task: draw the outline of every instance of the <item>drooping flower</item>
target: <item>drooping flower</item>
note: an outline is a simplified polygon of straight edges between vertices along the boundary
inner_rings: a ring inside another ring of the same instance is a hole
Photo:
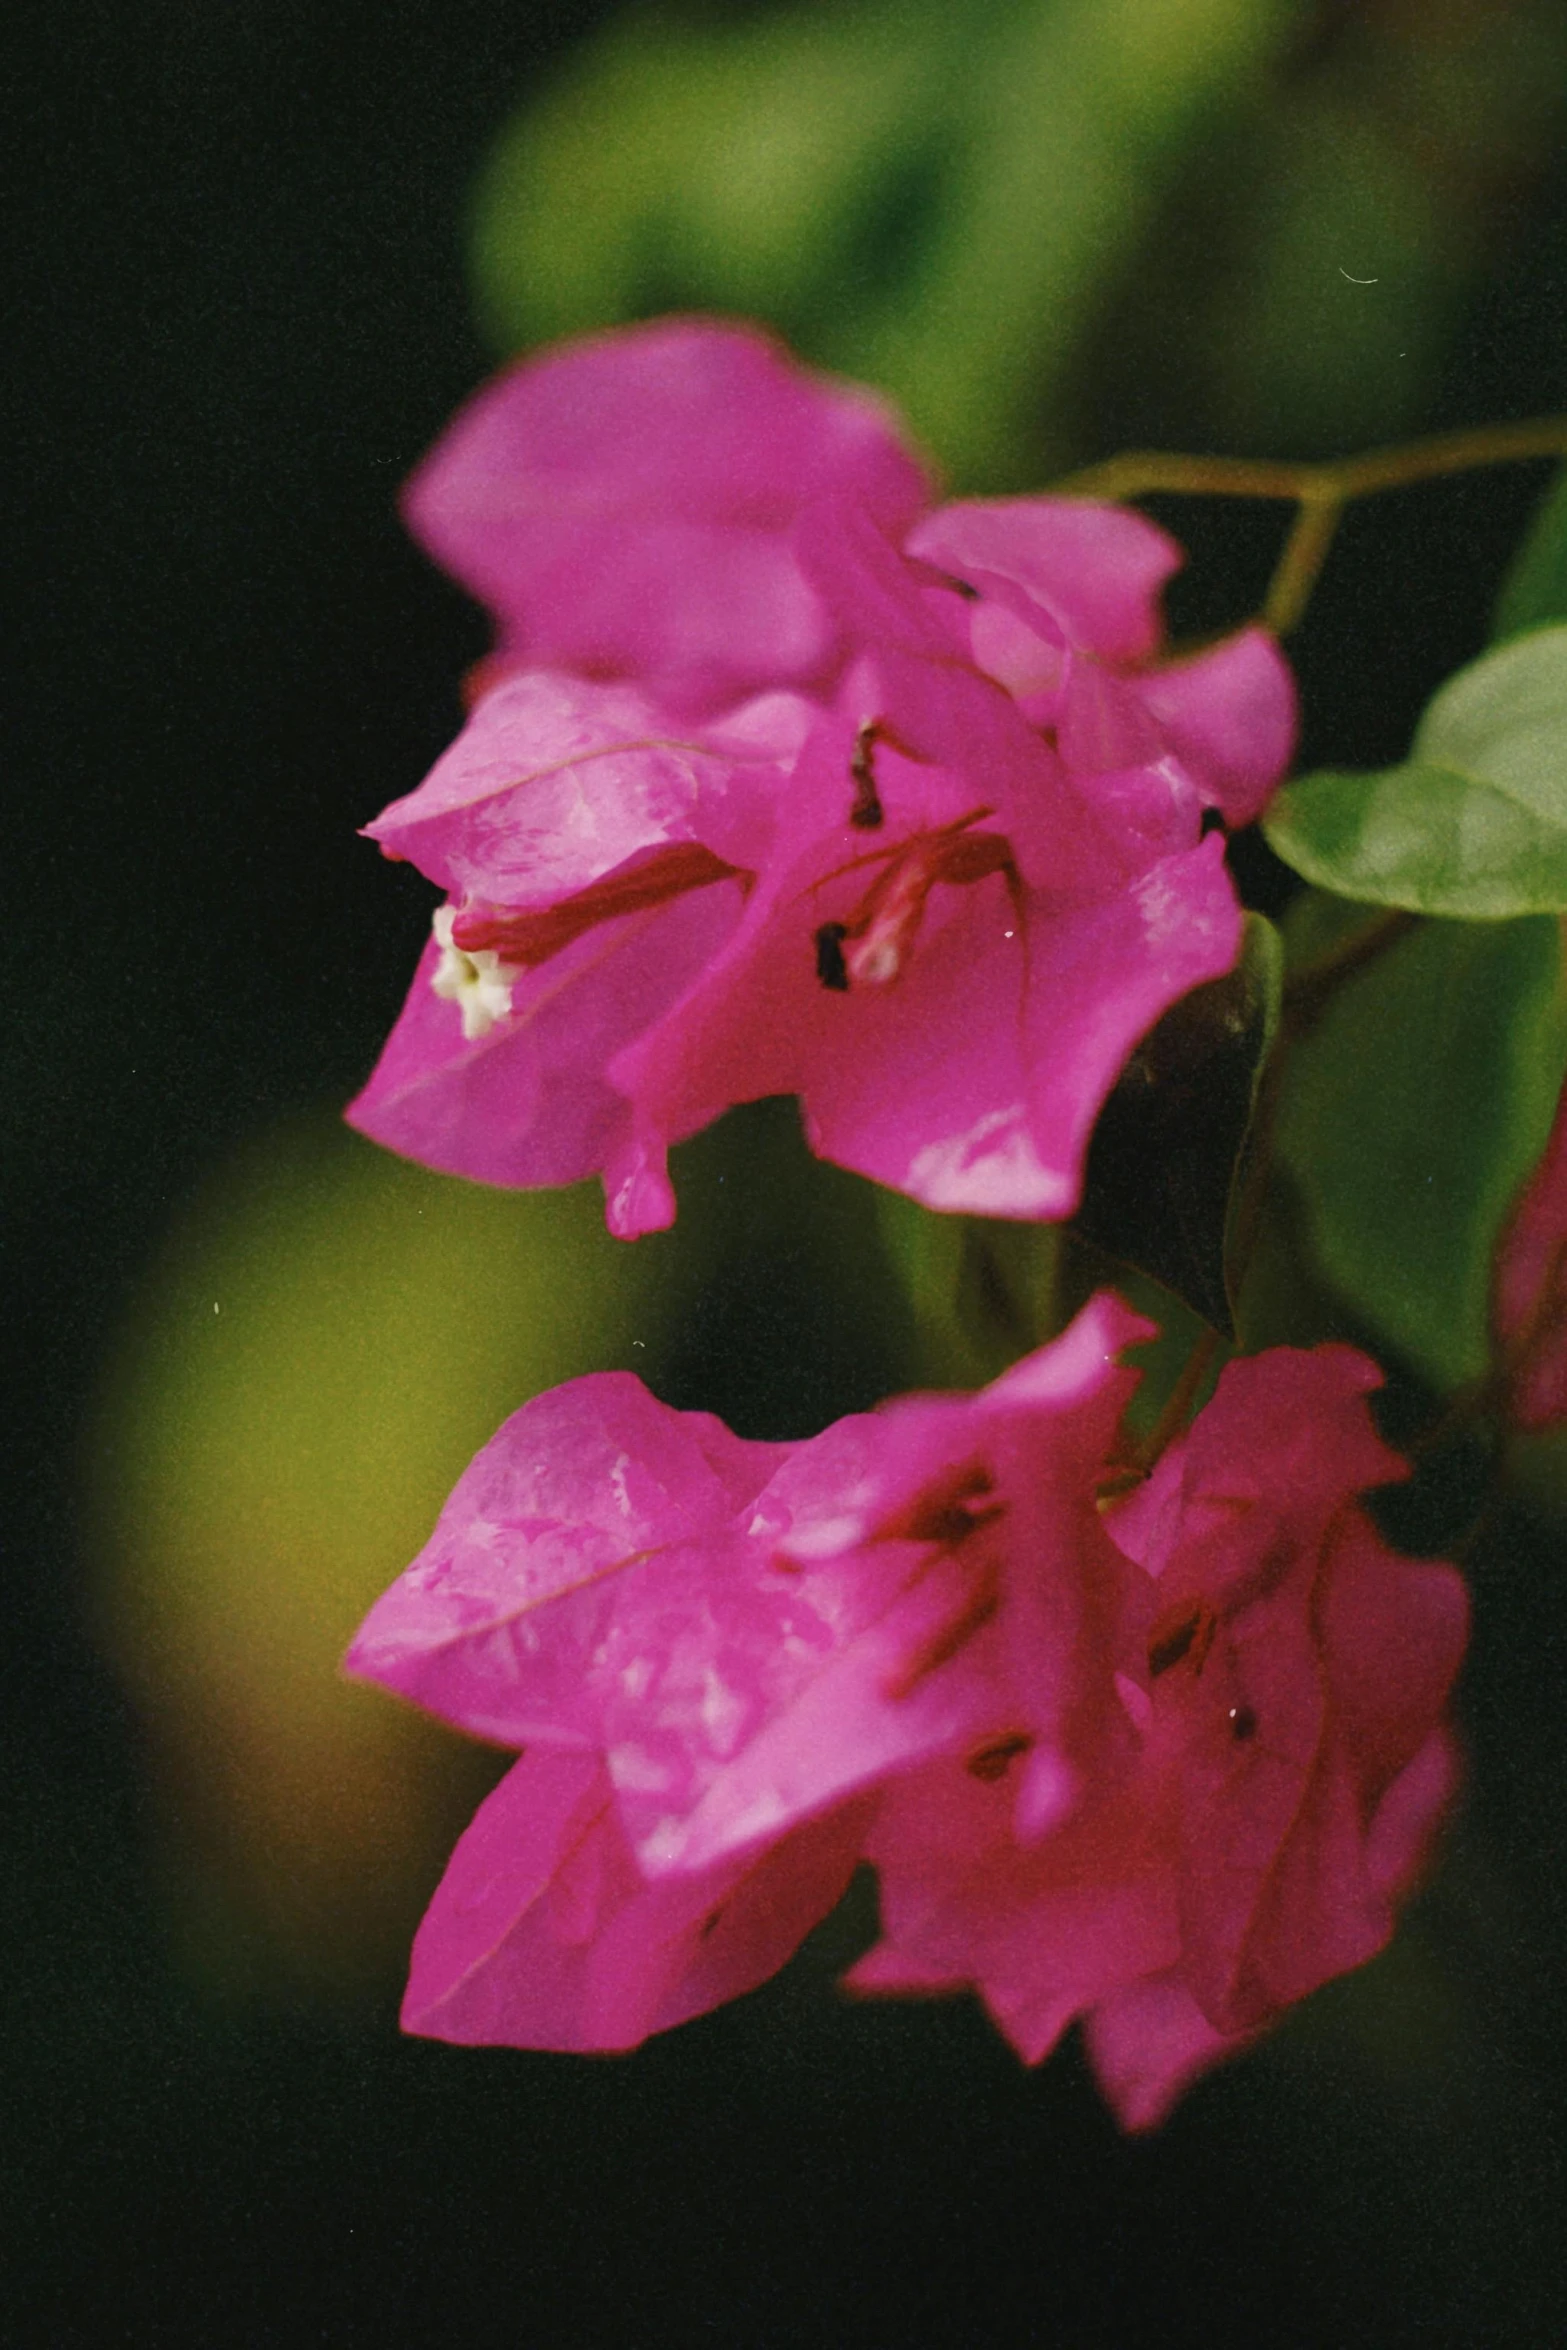
[[[370,1134],[426,1162],[493,1181],[538,1185],[602,1173],[612,1228],[630,1237],[671,1220],[666,1148],[739,1100],[796,1093],[815,1150],[940,1208],[1053,1219],[1073,1212],[1093,1119],[1136,1041],[1174,1000],[1234,962],[1240,911],[1205,814],[1249,822],[1285,766],[1293,728],[1293,692],[1275,646],[1254,629],[1191,661],[1159,663],[1158,592],[1179,551],[1143,518],[1110,508],[1035,498],[937,508],[909,531],[914,478],[873,409],[785,366],[747,331],[686,322],[604,338],[506,377],[414,490],[425,533],[497,606],[512,650],[460,739],[423,785],[369,827],[389,853],[410,858],[449,894],[405,1012],[351,1117]],[[773,688],[720,710],[709,643],[686,611],[725,609],[723,547],[761,531],[779,614],[809,605],[817,653],[787,660],[751,625],[767,598],[738,605],[729,689]],[[659,580],[625,607],[643,633],[592,639],[599,587],[618,567]],[[789,445],[818,451],[778,475],[771,419],[787,391]],[[577,370],[596,387],[578,417],[563,392]],[[646,446],[628,421],[655,379]],[[576,485],[537,519],[554,473]],[[715,400],[729,418],[719,445],[707,429]]]
[[[1135,1764],[1104,1780],[1057,1834],[1030,1848],[1016,1838],[1003,1791],[936,1763],[887,1789],[867,1847],[881,1874],[884,1936],[851,1978],[866,1990],[928,1991],[974,1985],[1021,2054],[1036,2062],[1078,2016],[1105,2091],[1128,2127],[1156,2123],[1188,2082],[1327,1979],[1362,1963],[1383,1945],[1453,1786],[1456,1762],[1442,1712],[1466,1639],[1466,1593],[1452,1568],[1395,1555],[1354,1499],[1361,1488],[1405,1472],[1372,1431],[1364,1395],[1379,1375],[1364,1357],[1334,1346],[1305,1354],[1283,1349],[1232,1365],[1188,1435],[1168,1451],[1148,1486],[1110,1518],[1112,1530],[1148,1575],[1152,1606],[1139,1652],[1121,1655],[1117,1685],[1139,1743]]]
[[[1492,1315],[1499,1347],[1506,1364],[1509,1413],[1522,1429],[1539,1430],[1567,1421],[1567,1107],[1560,1103],[1547,1147],[1515,1208],[1496,1254]]]
[[[527,1751],[461,1840],[417,1941],[404,2022],[434,2036],[560,2048],[623,2048],[763,1980],[832,1904],[860,1857],[880,1871],[883,1935],[849,1978],[864,1992],[976,1989],[1025,2060],[1038,2061],[1078,2017],[1110,2100],[1129,2127],[1157,2121],[1190,2078],[1385,1942],[1455,1780],[1443,1709],[1467,1631],[1463,1584],[1449,1567],[1401,1558],[1380,1539],[1355,1496],[1404,1469],[1374,1434],[1365,1402],[1375,1367],[1346,1348],[1275,1352],[1230,1367],[1208,1407],[1129,1503],[1100,1502],[1130,1379],[1114,1356],[1148,1327],[1103,1295],[1064,1334],[977,1395],[903,1398],[797,1445],[743,1444],[707,1415],[673,1413],[622,1374],[575,1381],[517,1413],[461,1479],[426,1550],[366,1619],[349,1666],[469,1730]]]
[[[1018,1835],[1041,1836],[1134,1741],[1114,1692],[1112,1662],[1144,1578],[1104,1533],[1095,1492],[1132,1377],[1113,1358],[1148,1327],[1108,1295],[1089,1306],[1065,1335],[977,1396],[907,1398],[794,1445],[743,1444],[707,1415],[671,1412],[626,1374],[585,1378],[537,1399],[508,1422],[460,1480],[425,1551],[365,1620],[349,1667],[481,1736],[528,1751],[465,1834],[421,1933],[404,2019],[432,2035],[555,2047],[624,2046],[760,1980],[832,1904],[861,1852],[878,1792],[898,1774],[941,1757],[990,1777],[1007,1769]]]

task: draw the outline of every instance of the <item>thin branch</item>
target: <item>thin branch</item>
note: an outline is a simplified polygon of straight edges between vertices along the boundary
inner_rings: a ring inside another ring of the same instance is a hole
[[[1301,503],[1268,587],[1261,614],[1265,625],[1280,637],[1290,633],[1301,621],[1338,529],[1344,509],[1342,500],[1304,499]]]
[[[1567,416],[1552,416],[1433,435],[1340,460],[1313,462],[1255,460],[1176,453],[1130,451],[1067,475],[1052,486],[1053,494],[1127,501],[1153,494],[1235,497],[1296,503],[1299,510],[1268,587],[1261,618],[1280,637],[1299,626],[1346,506],[1354,500],[1483,466],[1567,455]]]
[[[1567,416],[1552,416],[1434,435],[1328,462],[1254,460],[1170,452],[1129,451],[1069,474],[1051,485],[1051,494],[1127,500],[1155,493],[1234,496],[1330,505],[1483,466],[1567,454]]]

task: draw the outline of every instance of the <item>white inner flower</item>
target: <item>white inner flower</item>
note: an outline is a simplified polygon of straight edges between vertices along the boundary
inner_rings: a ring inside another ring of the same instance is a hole
[[[449,903],[437,909],[433,921],[434,936],[441,949],[441,958],[430,983],[436,996],[459,1005],[464,1040],[478,1041],[511,1012],[511,990],[517,971],[503,963],[498,953],[489,949],[466,950],[454,944],[452,936],[455,910]]]

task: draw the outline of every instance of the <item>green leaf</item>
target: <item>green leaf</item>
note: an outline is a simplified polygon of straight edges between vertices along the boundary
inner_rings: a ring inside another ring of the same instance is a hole
[[[1500,789],[1450,768],[1414,761],[1377,773],[1320,772],[1288,788],[1263,827],[1276,853],[1307,879],[1356,900],[1457,917],[1497,919],[1567,908],[1567,830],[1545,825]]]
[[[1233,1289],[1229,1263],[1238,1190],[1260,1074],[1278,1026],[1283,958],[1280,936],[1262,916],[1248,913],[1241,958],[1232,972],[1191,992],[1164,1016],[1135,1052],[1100,1116],[1089,1155],[1084,1201],[1075,1222],[1077,1231],[1098,1248],[1153,1277],[1228,1338],[1234,1336]]]
[[[1304,778],[1280,794],[1263,826],[1271,846],[1296,872],[1343,897],[1431,914],[1491,920],[1567,909],[1567,626],[1551,626],[1499,646],[1456,674],[1431,701],[1418,730],[1409,762],[1372,775],[1327,772]]]
[[[1567,619],[1567,467],[1562,467],[1546,493],[1501,591],[1493,622],[1493,641],[1499,644],[1547,624]]]
[[[1279,1159],[1299,1187],[1314,1252],[1323,1274],[1359,1316],[1434,1384],[1448,1388],[1482,1376],[1489,1360],[1489,1268],[1501,1224],[1547,1139],[1567,1058],[1567,1003],[1563,996],[1559,926],[1552,920],[1534,919],[1493,925],[1440,921],[1419,925],[1342,983],[1317,1024],[1293,1051],[1275,1137]],[[1309,898],[1288,925],[1292,948],[1320,902]]]
[[[948,0],[810,0],[806,5],[725,11],[619,10],[504,130],[476,192],[470,266],[486,330],[503,349],[674,308],[763,317],[805,355],[889,392],[939,460],[970,486],[1030,486],[1071,448],[1073,387],[1084,342],[1099,322],[1107,277],[1125,264],[1191,152],[1246,98],[1294,36],[1292,0]]]

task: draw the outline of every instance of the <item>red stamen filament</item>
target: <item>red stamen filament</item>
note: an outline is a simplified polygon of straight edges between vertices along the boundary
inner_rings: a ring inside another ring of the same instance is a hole
[[[940,882],[966,887],[1000,872],[1015,897],[1020,885],[1009,844],[998,835],[968,830],[994,811],[981,808],[939,831],[916,833],[889,854],[884,867],[847,923],[831,926],[841,945],[843,970],[849,983],[885,987],[899,976],[918,935],[929,893]]]
[[[494,950],[505,963],[527,969],[544,962],[600,922],[656,907],[690,891],[726,879],[744,876],[700,843],[677,843],[604,877],[554,906],[521,910],[476,906],[457,913],[452,926],[453,944],[467,952]]]

